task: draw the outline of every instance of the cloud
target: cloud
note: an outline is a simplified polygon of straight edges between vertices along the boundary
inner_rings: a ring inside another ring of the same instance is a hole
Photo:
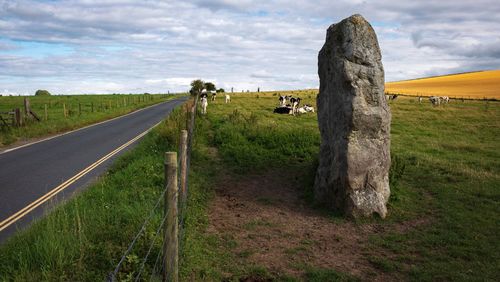
[[[57,93],[89,93],[186,91],[192,79],[201,78],[228,89],[292,89],[317,87],[317,53],[324,42],[327,26],[355,13],[361,13],[373,24],[380,42],[387,81],[453,72],[500,68],[500,6],[494,0],[460,1],[370,1],[324,0],[312,1],[224,0],[200,1],[70,0],[66,1],[0,0],[0,83],[7,93],[32,93],[42,87]]]

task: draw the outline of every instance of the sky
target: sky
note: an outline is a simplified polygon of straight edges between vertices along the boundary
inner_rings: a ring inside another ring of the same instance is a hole
[[[197,79],[214,82],[218,88],[255,91],[259,86],[262,91],[318,88],[317,56],[325,40],[327,27],[357,13],[364,16],[375,28],[381,49],[386,81],[392,81],[461,72],[500,69],[500,2],[496,0],[387,1],[337,0],[295,1],[273,0],[214,0],[210,1],[190,0],[74,0],[64,1],[0,0],[0,95],[33,95],[37,89],[45,89],[55,94],[116,93],[147,93],[186,92],[192,80]]]

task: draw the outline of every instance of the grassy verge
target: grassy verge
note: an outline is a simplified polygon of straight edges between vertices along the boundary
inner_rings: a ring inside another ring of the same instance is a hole
[[[185,124],[184,110],[176,109],[171,114],[169,118],[151,132],[132,150],[119,159],[105,176],[69,201],[53,210],[44,218],[36,222],[27,230],[21,231],[0,247],[0,280],[5,281],[102,281],[114,268],[163,190],[163,160],[165,151],[176,151],[180,127]],[[126,280],[136,275],[143,258],[147,251],[162,217],[162,208],[156,210],[151,223],[146,226],[146,232],[140,237],[136,246],[126,260],[118,276],[119,280]],[[160,248],[158,239],[145,268],[145,277],[149,277]]]
[[[25,118],[25,125],[21,127],[0,128],[0,148],[16,142],[49,135],[71,130],[122,115],[138,109],[171,99],[176,96],[172,95],[70,95],[66,96],[29,96],[31,108],[43,121],[39,122]],[[18,96],[9,96],[7,97],[0,97],[0,112],[9,112],[16,108],[23,108],[23,101],[24,97]],[[47,120],[45,120],[45,107],[47,107]],[[64,106],[67,112],[67,117],[65,117],[63,108]]]

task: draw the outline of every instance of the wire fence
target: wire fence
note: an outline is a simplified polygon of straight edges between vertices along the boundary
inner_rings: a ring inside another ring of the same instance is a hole
[[[191,159],[195,124],[197,101],[197,97],[185,105],[186,113],[186,130],[182,130],[179,145],[179,159],[176,152],[166,152],[165,157],[165,187],[139,229],[124,252],[113,271],[108,274],[107,281],[113,282],[122,280],[133,281],[178,281],[179,254],[182,250],[185,233],[185,214],[187,209],[188,187],[188,175]],[[133,257],[133,250],[140,242],[147,245],[147,251],[142,258]],[[155,218],[158,214],[158,209],[163,206],[163,214],[160,221],[153,234],[146,234],[149,226],[154,224]],[[130,262],[135,260],[135,264]]]

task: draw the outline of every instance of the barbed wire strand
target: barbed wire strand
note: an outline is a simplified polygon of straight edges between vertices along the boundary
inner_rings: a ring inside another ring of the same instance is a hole
[[[163,253],[161,248],[160,251],[158,253],[153,270],[153,272],[151,276],[150,277],[150,282],[154,276],[156,271],[156,267],[159,261],[159,257],[163,254],[162,263],[161,267],[163,267],[165,265],[165,261],[166,257]],[[176,191],[177,196],[177,198],[179,194],[177,190],[177,193]],[[168,215],[168,213],[166,217],[165,215],[165,219]]]
[[[114,282],[119,270],[126,257],[132,250],[138,239],[145,229],[147,224],[154,214],[154,212],[163,198],[166,192],[166,188],[164,190],[147,218],[134,238],[114,270],[107,279]],[[190,123],[190,127],[188,131],[188,137],[186,157],[186,164],[187,174],[189,171],[190,167],[195,125],[195,120],[197,109],[195,108],[193,115],[189,114],[192,120]],[[178,251],[182,250],[184,234],[185,234],[184,225],[185,211],[187,204],[187,200],[185,201],[181,199],[180,209],[179,232],[178,239],[180,242]],[[162,223],[155,234],[154,239],[150,246],[141,266],[139,273],[136,277],[135,282],[139,279],[148,258],[160,231],[164,224],[168,215],[168,214],[163,217]],[[159,258],[162,253],[161,248],[158,253],[150,280],[153,278]],[[186,199],[187,199],[188,189],[188,177],[186,177]],[[179,195],[180,181],[177,184],[177,200]],[[163,266],[165,262],[166,256],[163,256]],[[180,158],[177,163],[177,166],[180,167]],[[196,106],[196,102],[194,106]]]
[[[196,108],[193,115],[189,115],[192,120],[189,124],[188,132],[186,156],[186,171],[185,190],[185,194],[181,201],[180,205],[179,234],[179,255],[181,256],[184,244],[185,224],[185,220],[187,205],[187,200],[189,193],[189,177],[188,177],[190,169],[192,149],[193,145],[194,131],[195,126]]]
[[[162,227],[163,227],[166,221],[166,219],[168,215],[168,212],[164,217],[161,224],[160,225],[157,229],[151,244],[150,245],[147,253],[142,262],[141,267],[138,274],[135,279],[137,282],[141,275],[148,257],[149,257],[150,254],[155,242],[156,242],[157,239]]]
[[[157,268],[160,256],[163,254],[162,249],[160,249],[157,255],[155,262],[149,282],[150,280],[151,282],[156,273],[156,268]],[[163,264],[161,265],[164,265],[165,261],[165,256],[163,256],[162,262]]]

